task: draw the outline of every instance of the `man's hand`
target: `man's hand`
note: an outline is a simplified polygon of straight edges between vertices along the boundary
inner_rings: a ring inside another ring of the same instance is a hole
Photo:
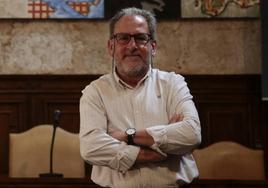
[[[142,147],[141,146],[140,151],[137,157],[136,163],[153,162],[158,162],[166,160],[167,157],[162,155],[159,153],[153,150],[146,148]]]
[[[183,115],[181,114],[175,114],[170,118],[169,123],[170,124],[175,123],[183,120]]]

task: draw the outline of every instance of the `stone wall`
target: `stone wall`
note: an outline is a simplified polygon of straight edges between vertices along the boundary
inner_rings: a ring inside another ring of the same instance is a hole
[[[72,21],[68,20],[54,21],[3,20],[2,20],[0,20],[0,74],[101,74],[108,73],[111,69],[111,60],[107,53],[108,25],[108,21]],[[184,74],[261,74],[261,27],[260,20],[256,19],[242,20],[237,19],[235,20],[193,20],[161,21],[158,25],[158,44],[157,53],[154,62],[154,67],[169,71],[173,71]]]

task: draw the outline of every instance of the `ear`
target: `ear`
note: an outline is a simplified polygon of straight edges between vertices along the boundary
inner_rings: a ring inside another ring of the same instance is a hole
[[[152,41],[151,44],[151,48],[152,56],[155,56],[156,52],[156,49],[157,45],[156,41]]]
[[[109,39],[107,45],[108,52],[111,57],[113,56],[114,48],[115,47],[114,44],[114,40],[113,39]]]

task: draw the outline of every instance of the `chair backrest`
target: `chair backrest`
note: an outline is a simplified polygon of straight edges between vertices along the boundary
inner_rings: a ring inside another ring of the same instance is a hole
[[[234,142],[225,142],[221,142],[215,143],[203,149],[195,150],[193,153],[195,159],[199,170],[200,175],[199,178],[202,179],[220,179],[243,180],[265,180],[264,157],[264,152],[261,150],[253,150]]]
[[[40,125],[33,128],[22,133],[14,133],[10,134],[9,147],[9,177],[39,177],[39,173],[48,173],[50,165],[50,149],[53,130],[53,125]],[[62,173],[64,177],[77,178],[81,178],[85,176],[85,171],[84,162],[80,155],[79,143],[79,139],[78,134],[71,133],[64,130],[58,127],[56,131],[54,146],[53,161],[53,172],[58,173]]]

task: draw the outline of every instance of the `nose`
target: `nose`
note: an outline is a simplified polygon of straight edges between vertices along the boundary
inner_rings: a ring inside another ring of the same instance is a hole
[[[126,45],[129,47],[133,47],[137,48],[137,46],[134,36],[131,36],[129,43]]]

